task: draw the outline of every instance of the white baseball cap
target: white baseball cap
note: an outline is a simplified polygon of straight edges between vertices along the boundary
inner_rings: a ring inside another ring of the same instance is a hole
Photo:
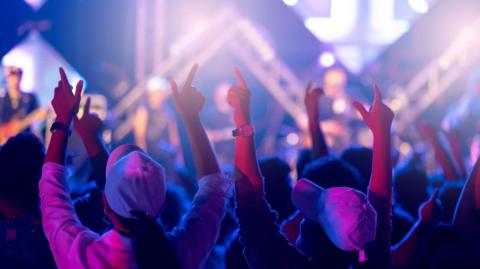
[[[107,173],[104,193],[109,206],[117,214],[122,217],[129,218],[138,218],[131,212],[140,211],[152,217],[157,217],[164,203],[166,195],[166,184],[164,168],[142,151],[135,150],[127,152],[124,156],[113,162],[109,162]]]
[[[366,195],[359,191],[348,187],[336,187],[324,189],[307,179],[302,178],[298,181],[293,190],[292,195],[292,199],[294,204],[306,217],[319,223],[330,240],[339,248],[345,251],[359,251],[363,250],[366,244],[374,240],[376,234],[377,216],[376,212],[372,206],[368,201]]]

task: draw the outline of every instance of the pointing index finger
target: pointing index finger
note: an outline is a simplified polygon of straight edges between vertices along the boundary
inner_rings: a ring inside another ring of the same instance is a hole
[[[81,95],[83,87],[83,80],[80,80],[77,84],[76,86],[75,93],[74,95],[76,99],[77,99],[79,103],[80,101]]]
[[[194,77],[196,72],[198,68],[198,64],[194,64],[189,72],[188,77],[187,75],[187,80],[185,82],[183,89],[185,90],[191,88]]]
[[[172,99],[175,106],[177,107],[179,96],[177,83],[173,80],[170,80],[171,94],[172,92]]]
[[[66,86],[69,86],[70,85],[68,79],[64,70],[61,66],[59,69],[61,80],[63,82],[67,84]]]
[[[310,92],[313,87],[313,82],[311,81],[309,81],[307,85],[306,90],[307,93]]]
[[[247,90],[248,88],[246,83],[238,68],[235,68],[234,70],[236,78],[239,84],[240,88]]]
[[[378,84],[375,84],[374,89],[375,93],[374,98],[374,103],[378,103],[382,101],[382,98],[380,88],[379,89]]]
[[[89,114],[90,114],[90,109],[91,99],[92,98],[88,97],[85,104],[84,111],[84,115]]]

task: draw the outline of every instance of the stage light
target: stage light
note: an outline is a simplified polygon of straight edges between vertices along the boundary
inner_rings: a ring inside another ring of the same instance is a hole
[[[333,103],[333,104],[332,108],[334,113],[339,114],[343,114],[347,109],[347,104],[345,100],[343,99],[336,99]]]
[[[31,6],[34,10],[39,10],[47,0],[25,0],[25,2]]]
[[[408,0],[408,2],[410,6],[415,12],[424,14],[424,13],[428,12],[429,8],[429,5],[427,1],[425,0]]]
[[[331,50],[335,52],[335,57],[351,72],[355,74],[359,74],[363,71],[364,66],[374,61],[383,50],[385,46],[393,43],[394,41],[408,30],[410,25],[408,20],[403,19],[405,11],[396,4],[399,1],[393,0],[331,0],[329,5],[319,5],[311,10],[298,10],[304,16],[304,24],[319,40],[330,44]],[[407,8],[409,14],[412,12]],[[319,14],[325,14],[320,17]]]
[[[319,61],[322,66],[327,68],[332,66],[335,64],[336,60],[334,54],[330,52],[323,52],[320,56]]]
[[[326,42],[336,42],[348,39],[357,24],[358,12],[358,0],[337,0],[331,1],[330,12],[330,17],[306,17],[304,20],[304,25],[320,40]]]
[[[401,99],[400,98],[396,98],[392,100],[391,100],[389,104],[390,108],[395,112],[400,111],[400,110],[404,104],[403,103]]]
[[[409,155],[411,152],[412,151],[412,147],[408,143],[404,142],[400,144],[399,149],[400,153],[404,156]]]
[[[296,6],[294,5],[298,4],[298,0],[283,0],[284,3],[289,6]]]
[[[168,83],[166,79],[162,77],[158,76],[153,76],[147,81],[147,85],[146,86],[148,91],[157,91],[159,90],[164,91],[168,89]]]
[[[289,133],[286,137],[286,141],[289,145],[294,146],[298,144],[300,139],[298,135],[298,134],[291,132],[293,133]]]

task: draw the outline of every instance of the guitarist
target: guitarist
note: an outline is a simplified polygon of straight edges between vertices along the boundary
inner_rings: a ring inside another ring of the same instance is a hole
[[[13,66],[7,66],[5,69],[5,77],[7,90],[4,96],[0,97],[0,130],[3,136],[11,136],[23,131],[30,131],[29,126],[23,126],[19,123],[33,112],[38,110],[38,103],[35,94],[23,92],[20,88],[21,81],[23,72],[21,68]]]

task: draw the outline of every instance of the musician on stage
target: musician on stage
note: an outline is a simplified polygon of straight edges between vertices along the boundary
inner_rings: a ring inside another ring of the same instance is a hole
[[[349,94],[347,94],[347,85],[348,75],[342,68],[334,67],[327,70],[324,75],[321,88],[323,93],[319,101],[319,120],[321,121],[322,129],[330,149],[337,153],[341,152],[348,145],[354,141],[355,143],[359,143],[357,136],[358,131],[355,125],[359,120],[356,116],[355,111],[350,107],[351,102]],[[319,86],[314,85],[309,85],[312,89]]]
[[[180,146],[179,135],[176,122],[175,115],[168,102],[169,93],[168,82],[162,78],[148,87],[147,95],[143,102],[138,106],[135,116],[133,128],[135,143],[137,145],[147,152],[157,161],[161,163],[167,168],[167,174],[174,174],[173,170],[174,164],[179,152],[176,152]]]
[[[5,71],[6,91],[3,96],[0,96],[0,116],[1,132],[0,136],[7,136],[1,140],[2,140],[23,131],[29,131],[31,121],[26,122],[27,117],[31,117],[33,118],[31,114],[38,109],[38,104],[36,96],[31,93],[27,93],[22,91],[20,86],[23,72],[21,68],[14,66],[8,66],[4,69]],[[1,141],[2,143],[6,141]]]

